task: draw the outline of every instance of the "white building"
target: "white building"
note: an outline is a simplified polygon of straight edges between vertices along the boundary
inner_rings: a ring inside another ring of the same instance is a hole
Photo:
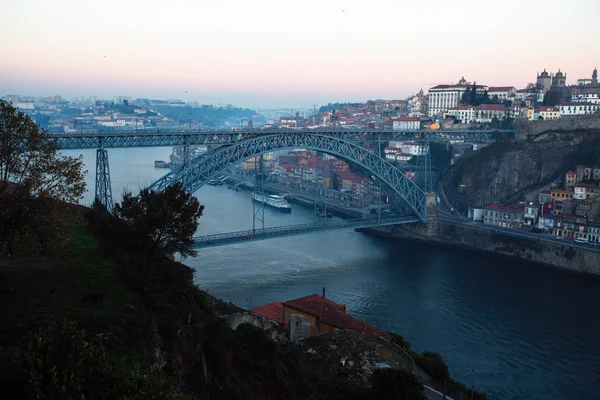
[[[579,102],[577,103],[569,103],[558,105],[559,113],[560,111],[560,116],[568,116],[587,115],[596,113],[600,107],[600,104],[584,103]]]
[[[490,87],[488,90],[488,95],[491,100],[495,96],[497,96],[499,101],[503,102],[509,100],[514,100],[516,96],[517,92],[516,88],[511,86],[505,87]]]
[[[446,114],[446,118],[450,116],[454,117],[455,119],[460,121],[461,123],[468,124],[472,123],[474,118],[474,107],[469,105],[465,106],[460,106],[454,107],[448,110]]]
[[[570,101],[573,103],[587,103],[600,104],[600,96],[596,93],[586,93],[584,94],[580,94],[572,95]]]
[[[416,130],[420,129],[420,119],[417,117],[401,117],[393,121],[393,130]]]
[[[404,153],[401,148],[393,147],[389,146],[391,147],[386,147],[384,150],[386,159],[396,161],[408,161],[413,157],[411,156],[413,155]]]
[[[428,115],[431,117],[442,114],[451,108],[459,106],[463,94],[468,88],[472,88],[474,86],[468,83],[462,78],[459,82],[459,84],[453,85],[438,85],[429,89],[429,108]],[[476,85],[476,89],[477,93],[482,93],[488,89],[488,86]]]
[[[585,200],[587,195],[587,192],[585,187],[580,186],[576,186],[575,185],[574,190],[573,198],[579,200]]]
[[[560,113],[558,108],[557,107],[547,106],[541,106],[539,109],[537,118],[535,119],[544,119],[542,120],[556,119],[560,118]]]

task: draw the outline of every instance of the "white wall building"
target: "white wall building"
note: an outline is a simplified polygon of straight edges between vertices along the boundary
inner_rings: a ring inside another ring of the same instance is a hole
[[[474,118],[474,107],[469,105],[467,106],[460,106],[454,107],[448,110],[445,117],[451,116],[460,121],[461,123],[468,124],[472,123]]]
[[[401,148],[395,147],[393,147],[389,146],[391,147],[386,147],[384,150],[386,159],[396,161],[407,161],[411,159],[413,155],[404,153]]]
[[[600,104],[600,96],[596,93],[586,93],[584,94],[580,94],[572,95],[570,101],[573,103],[585,103]]]
[[[557,107],[545,106],[541,106],[537,114],[536,119],[540,118],[544,120],[555,119],[561,118],[560,117],[560,113],[558,108]]]
[[[558,105],[559,113],[560,111],[560,116],[568,116],[587,115],[596,113],[600,107],[600,104],[586,103],[567,103],[565,104]]]
[[[498,96],[499,101],[503,102],[509,100],[514,100],[517,92],[516,88],[511,86],[505,87],[490,87],[488,90],[488,95],[491,100],[494,96]]]
[[[429,108],[428,115],[431,117],[442,114],[451,108],[456,107],[460,104],[461,97],[466,90],[473,87],[473,85],[468,83],[462,78],[458,85],[438,85],[429,89]],[[476,90],[478,93],[482,93],[488,89],[488,86],[476,85]]]
[[[393,130],[416,130],[420,129],[420,119],[417,117],[401,117],[393,121]]]

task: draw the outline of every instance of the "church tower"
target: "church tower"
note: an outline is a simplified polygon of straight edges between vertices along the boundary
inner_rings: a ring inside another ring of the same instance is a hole
[[[537,75],[537,85],[538,89],[541,89],[543,94],[544,94],[549,91],[552,85],[552,78],[548,72],[544,69],[542,73]]]
[[[592,75],[592,83],[598,83],[598,72],[597,68],[595,68]]]

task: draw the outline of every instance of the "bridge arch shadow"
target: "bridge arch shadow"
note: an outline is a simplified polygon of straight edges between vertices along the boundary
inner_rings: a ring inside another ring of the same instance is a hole
[[[245,139],[238,142],[220,147],[201,156],[193,159],[188,164],[173,170],[150,185],[148,189],[159,191],[176,182],[182,182],[185,189],[192,193],[196,191],[210,180],[229,168],[249,159],[271,152],[290,149],[303,149],[323,152],[346,162],[355,164],[369,172],[383,183],[413,211],[418,219],[423,222],[427,222],[426,194],[419,186],[393,165],[381,157],[354,143],[320,133],[296,133],[292,132],[286,133],[266,134]]]

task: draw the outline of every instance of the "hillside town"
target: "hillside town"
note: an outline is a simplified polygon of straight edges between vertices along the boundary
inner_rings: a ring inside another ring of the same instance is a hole
[[[4,98],[51,132],[79,133],[120,130],[143,131],[147,129],[184,130],[219,129],[245,130],[250,129],[384,129],[408,131],[419,130],[490,128],[512,129],[516,120],[550,120],[562,118],[573,118],[600,113],[600,85],[596,68],[588,78],[580,78],[569,83],[565,72],[552,73],[545,70],[536,74],[535,81],[525,87],[484,85],[461,78],[458,82],[439,84],[401,100],[370,100],[363,103],[347,103],[331,104],[310,110],[254,110],[237,108],[228,104],[201,105],[197,102],[185,102],[179,99],[158,100],[120,96],[107,100],[94,97],[65,99],[61,96],[37,97],[10,95]],[[564,186],[541,191],[538,199],[529,203],[509,206],[492,204],[484,208],[472,209],[471,218],[480,222],[506,228],[524,229],[593,242],[599,241],[600,209],[598,194],[600,172],[597,167],[576,166],[573,171],[565,171]],[[309,151],[299,149],[264,155],[264,164],[271,182],[306,193],[316,193],[324,189],[327,197],[356,207],[368,207],[382,197],[379,187],[369,176],[359,171],[352,171],[347,164],[330,156],[319,156]],[[419,161],[422,156],[430,156],[430,147],[416,142],[385,142],[379,150],[376,143],[363,143],[364,147],[372,151],[380,151],[387,160],[397,165],[410,179],[419,179]],[[452,143],[449,161],[452,165],[462,157],[487,145],[483,143]],[[176,168],[183,161],[182,148],[175,147],[169,162],[161,162],[160,166]],[[250,159],[236,169],[239,174],[252,174],[259,159]],[[193,149],[196,156],[206,152],[206,146],[199,146]]]
[[[581,243],[600,244],[600,168],[596,165],[592,167],[577,164],[573,170],[566,171],[562,178],[562,184],[548,189],[540,190],[536,199],[515,205],[492,204],[486,207],[469,209],[469,217],[474,221],[503,228],[521,229],[542,234],[548,234],[563,239],[570,239]]]

